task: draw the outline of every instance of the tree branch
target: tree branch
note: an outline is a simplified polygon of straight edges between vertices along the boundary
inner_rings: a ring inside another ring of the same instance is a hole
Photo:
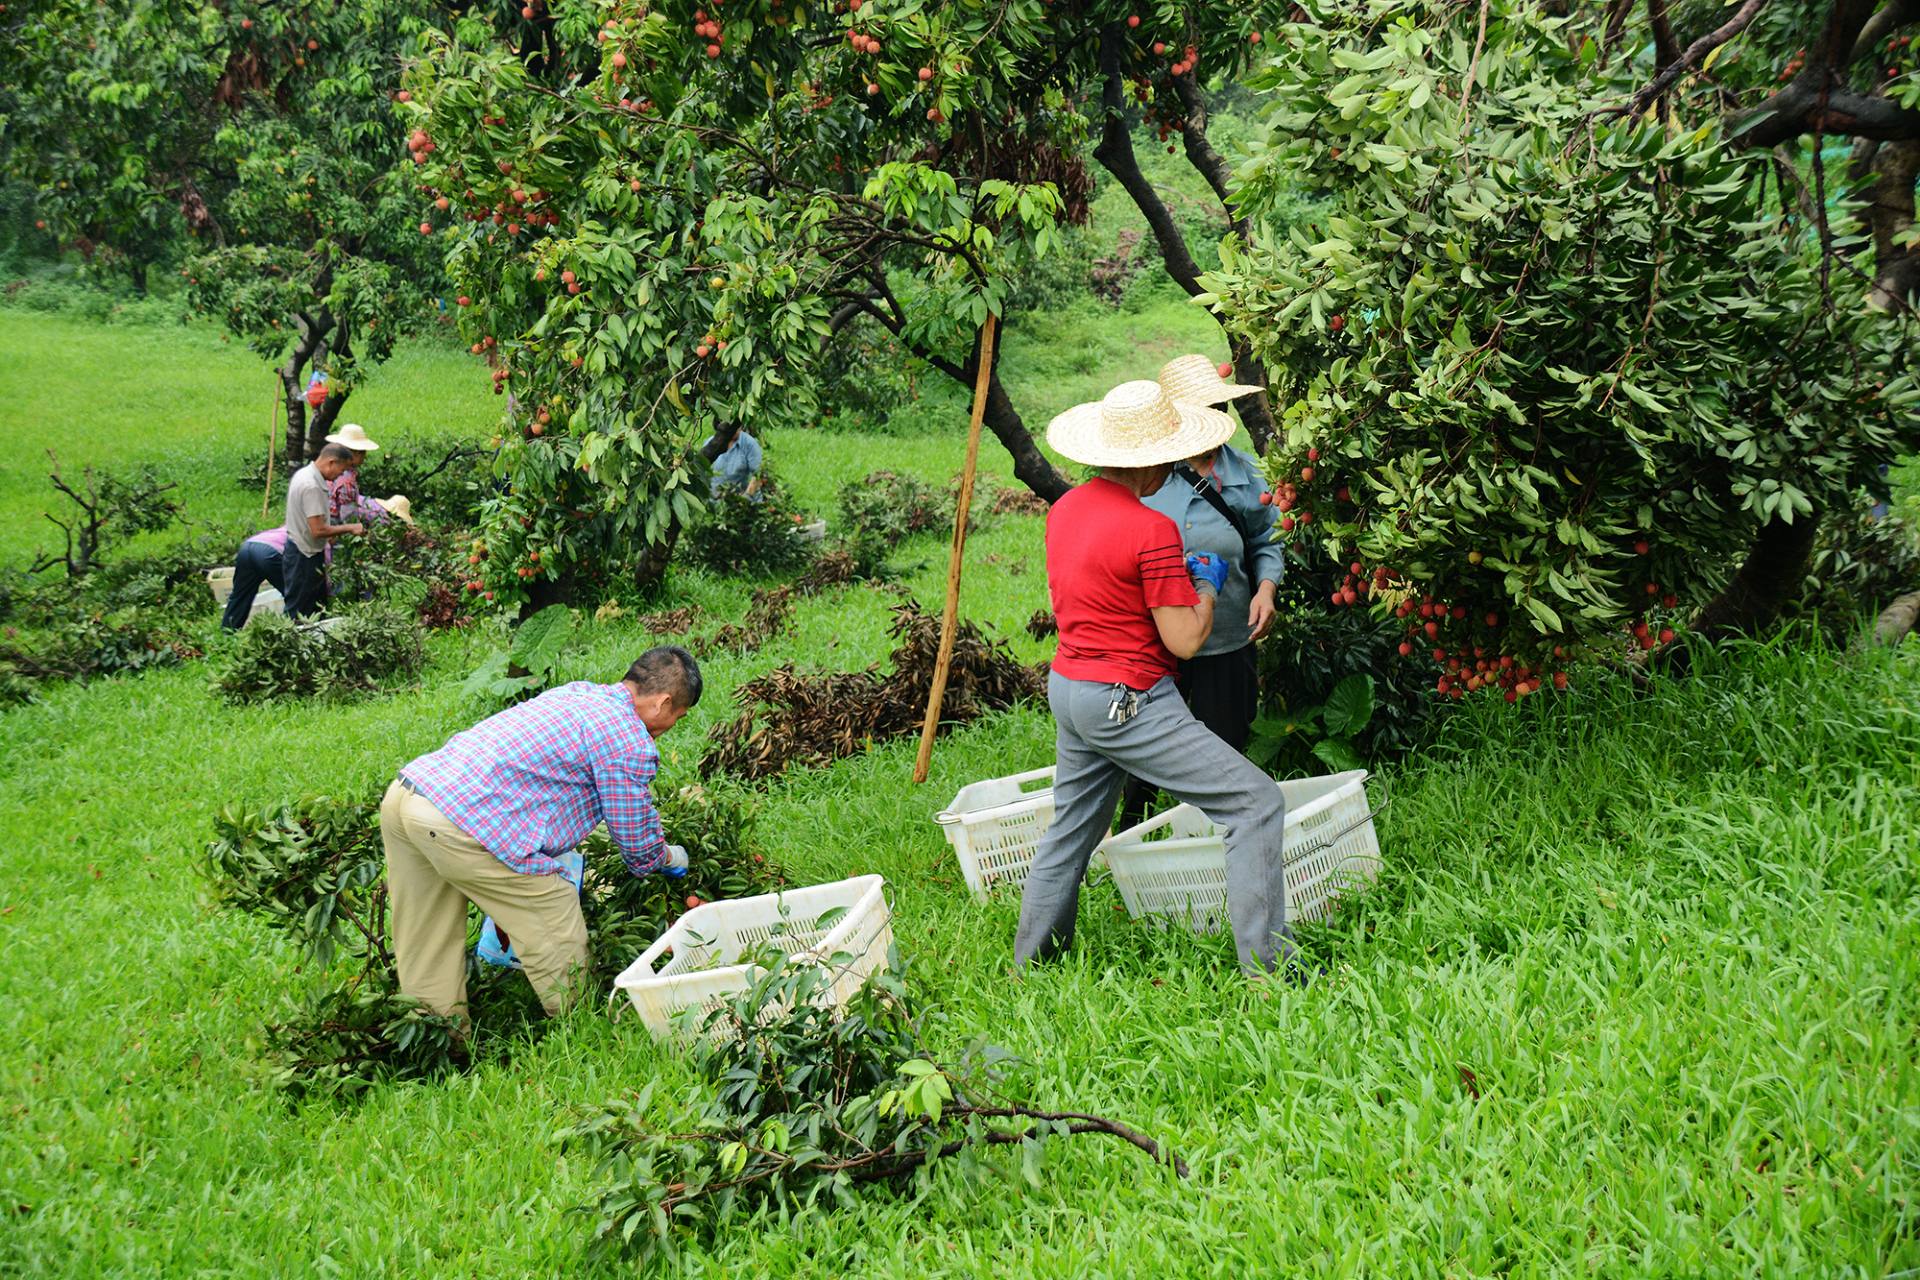
[[[1203,292],[1197,283],[1199,270],[1170,211],[1140,169],[1134,153],[1124,97],[1123,55],[1126,44],[1123,26],[1114,22],[1102,30],[1099,63],[1104,82],[1102,92],[1103,122],[1101,139],[1093,151],[1094,156],[1121,184],[1152,228],[1169,275],[1191,295]]]
[[[1625,106],[1610,109],[1602,114],[1638,116],[1665,94],[1680,77],[1698,66],[1709,53],[1736,37],[1750,25],[1768,0],[1746,0],[1733,17],[1719,27],[1692,42],[1676,61],[1664,66],[1650,83],[1637,92]]]

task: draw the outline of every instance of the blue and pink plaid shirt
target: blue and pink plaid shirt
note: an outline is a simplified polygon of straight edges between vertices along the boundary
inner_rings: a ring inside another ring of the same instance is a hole
[[[533,875],[559,874],[561,859],[603,821],[635,876],[654,872],[666,861],[664,836],[650,788],[658,767],[658,748],[635,709],[626,685],[574,682],[507,709],[454,736],[440,749],[415,759],[401,770],[401,779],[516,872]]]

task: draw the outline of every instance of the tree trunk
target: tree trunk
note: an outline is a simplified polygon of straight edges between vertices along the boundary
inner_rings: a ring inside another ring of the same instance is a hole
[[[1007,450],[1013,460],[1015,476],[1033,492],[1049,503],[1055,502],[1073,487],[1071,481],[1057,469],[1035,443],[1021,416],[1015,408],[997,372],[998,354],[996,349],[994,371],[990,375],[983,421]],[[972,389],[977,381],[979,354],[977,346],[959,363],[916,348],[915,353],[965,387]]]
[[[1911,302],[1920,291],[1920,254],[1904,242],[1916,219],[1915,181],[1920,172],[1920,141],[1875,142],[1864,140],[1857,144],[1853,167],[1855,178],[1872,178],[1867,214],[1875,251],[1875,267],[1871,303],[1882,310],[1895,310]]]
[[[1878,617],[1872,633],[1873,643],[1889,646],[1900,643],[1916,626],[1916,622],[1920,620],[1920,589],[1907,593],[1895,599]]]
[[[308,460],[307,406],[304,398],[306,369],[309,363],[324,346],[326,327],[324,321],[297,312],[292,318],[297,336],[287,358],[276,371],[281,383],[286,412],[286,422],[283,442],[286,468],[290,473]]]
[[[673,521],[669,525],[664,539],[658,544],[646,547],[635,566],[633,579],[635,587],[643,593],[650,593],[659,587],[663,582],[681,531],[678,521]]]
[[[307,430],[306,453],[309,459],[317,456],[326,443],[325,437],[332,431],[347,398],[345,391],[336,390],[329,378],[328,394],[312,413]],[[315,364],[330,354],[343,361],[351,357],[351,334],[343,320],[322,341],[314,356]]]
[[[1757,634],[1778,618],[1786,603],[1800,587],[1819,526],[1818,512],[1788,524],[1776,518],[1761,527],[1743,564],[1719,595],[1699,612],[1690,627],[1698,636],[1711,641]]]
[[[1102,33],[1100,60],[1104,80],[1102,96],[1104,116],[1101,137],[1092,154],[1118,180],[1152,230],[1167,275],[1193,297],[1205,292],[1199,281],[1200,272],[1175,218],[1138,165],[1124,93],[1124,61],[1128,38],[1120,24],[1110,24]],[[1219,198],[1230,229],[1246,239],[1246,219],[1235,217],[1227,203],[1232,171],[1207,138],[1209,105],[1203,90],[1187,75],[1174,80],[1184,114],[1181,130],[1186,158]],[[1264,454],[1275,433],[1272,415],[1265,390],[1234,400],[1257,451]],[[1245,340],[1231,340],[1230,349],[1238,380],[1264,389],[1267,375]]]

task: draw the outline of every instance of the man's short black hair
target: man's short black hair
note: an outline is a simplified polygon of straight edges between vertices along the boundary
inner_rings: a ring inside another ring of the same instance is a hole
[[[355,456],[355,451],[349,447],[338,443],[327,443],[316,457],[320,459],[329,459],[343,461],[352,461]]]
[[[686,648],[674,644],[649,649],[633,662],[624,678],[643,694],[665,692],[671,694],[675,705],[684,710],[696,705],[702,695],[703,681],[698,662]]]

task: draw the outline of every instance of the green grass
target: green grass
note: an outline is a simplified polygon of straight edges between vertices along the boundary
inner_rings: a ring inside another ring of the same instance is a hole
[[[9,443],[9,457],[0,470],[0,564],[18,564],[38,549],[58,549],[60,533],[40,515],[63,504],[47,483],[47,449],[57,452],[63,475],[75,482],[86,465],[127,470],[147,464],[180,487],[175,494],[195,522],[238,536],[281,520],[283,495],[277,490],[266,522],[261,520],[261,488],[240,480],[264,461],[277,383],[265,361],[239,346],[223,343],[209,327],[104,326],[70,318],[0,308],[0,437]],[[350,400],[347,419],[360,422],[383,447],[403,447],[409,438],[480,432],[497,420],[498,406],[470,359],[436,343],[404,345]],[[377,486],[378,464],[368,465],[367,483]]]
[[[1848,659],[1806,648],[1756,647],[1645,692],[1588,674],[1568,696],[1466,711],[1421,758],[1372,781],[1387,869],[1377,890],[1304,940],[1334,975],[1306,992],[1247,983],[1226,938],[1157,933],[1128,920],[1103,881],[1084,895],[1079,942],[1065,962],[1017,981],[1008,973],[1016,903],[974,906],[931,816],[963,783],[1049,762],[1053,739],[1043,709],[1017,710],[941,740],[928,785],[911,786],[909,741],[770,785],[759,804],[762,838],[804,881],[877,870],[889,879],[897,934],[943,1053],[983,1035],[1030,1062],[1015,1087],[1038,1105],[1110,1113],[1175,1146],[1195,1170],[1186,1184],[1095,1137],[1051,1148],[1040,1191],[997,1155],[978,1178],[946,1166],[908,1194],[869,1193],[858,1208],[742,1230],[685,1262],[690,1276],[1891,1275],[1920,1268],[1920,1093],[1914,1037],[1919,1021],[1920,646]],[[590,1166],[551,1140],[575,1109],[660,1079],[661,1124],[675,1123],[694,1076],[629,1020],[583,1009],[545,1037],[456,1080],[382,1088],[359,1107],[289,1103],[265,1085],[255,1035],[301,981],[290,952],[250,920],[211,907],[192,867],[219,805],[317,791],[362,794],[473,718],[456,691],[488,636],[440,637],[420,686],[351,704],[232,708],[209,696],[202,665],[56,691],[0,720],[0,1275],[628,1275],[582,1256]],[[664,785],[680,784],[739,680],[776,664],[861,667],[885,651],[886,597],[864,588],[801,602],[795,632],[754,657],[714,659],[703,705],[665,741]],[[794,433],[768,446],[793,489],[823,507],[839,484],[885,464],[944,479],[960,462],[959,430],[918,440]],[[965,613],[998,625],[1028,660],[1048,651],[1015,629],[1045,598],[1039,520],[1005,517],[970,539]],[[0,316],[7,371],[71,407],[112,402],[115,363],[104,340],[87,366],[24,362]],[[607,679],[648,640],[626,619],[582,626],[564,674]],[[204,404],[259,380],[188,335],[154,340],[184,372],[198,364]],[[678,573],[669,598],[736,617],[749,585]],[[910,589],[937,601],[945,548],[927,537],[908,547]]]

